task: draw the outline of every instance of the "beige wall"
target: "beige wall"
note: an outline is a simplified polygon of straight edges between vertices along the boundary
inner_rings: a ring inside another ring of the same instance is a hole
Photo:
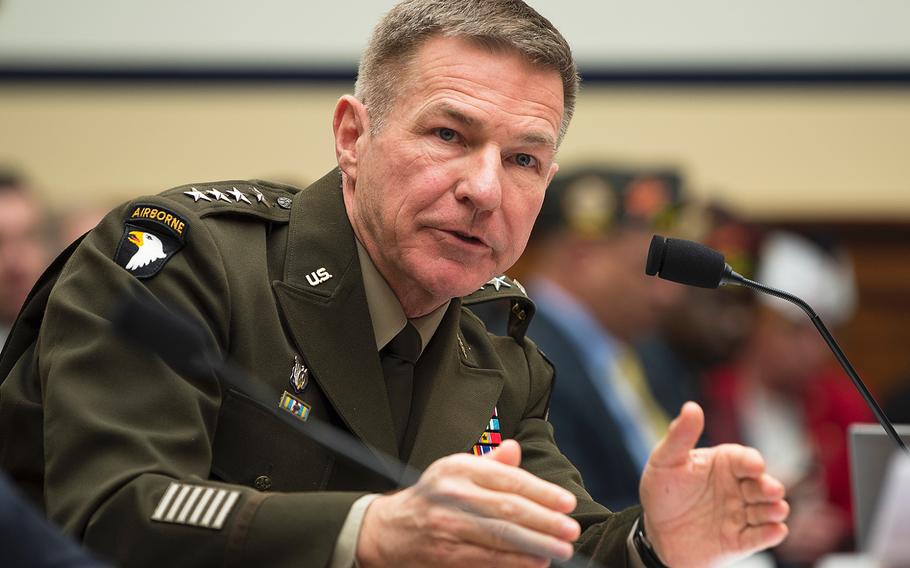
[[[861,89],[849,90],[746,88],[610,88],[593,86],[584,89],[575,120],[559,157],[563,165],[600,159],[628,162],[656,162],[682,166],[694,191],[718,196],[759,216],[910,219],[910,90]],[[59,205],[66,199],[120,198],[198,180],[263,177],[295,182],[315,179],[333,165],[331,114],[335,99],[348,89],[348,85],[304,86],[99,86],[0,87],[0,163],[18,164]]]

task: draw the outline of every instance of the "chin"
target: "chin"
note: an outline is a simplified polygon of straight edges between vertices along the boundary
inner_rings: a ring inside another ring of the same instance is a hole
[[[431,293],[435,296],[448,299],[459,298],[470,294],[476,292],[487,279],[475,284],[473,281],[469,282],[465,282],[463,278],[458,281],[453,281],[437,282],[431,289]]]
[[[492,277],[485,273],[481,274],[475,270],[469,270],[460,265],[456,267],[448,267],[425,274],[424,281],[428,290],[436,297],[449,299],[466,296],[479,290],[482,285]]]

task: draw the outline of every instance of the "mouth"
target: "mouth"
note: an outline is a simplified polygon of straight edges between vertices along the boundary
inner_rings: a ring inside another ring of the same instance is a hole
[[[482,237],[466,232],[454,229],[437,229],[441,232],[449,236],[454,240],[458,242],[472,247],[492,248]]]
[[[449,233],[453,235],[458,239],[465,243],[477,245],[485,245],[484,241],[478,238],[465,233],[462,233],[458,231],[449,231]]]

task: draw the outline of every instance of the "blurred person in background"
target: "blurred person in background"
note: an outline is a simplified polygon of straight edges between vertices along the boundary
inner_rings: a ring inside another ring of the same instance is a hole
[[[792,509],[789,538],[773,551],[779,567],[812,566],[822,555],[849,547],[852,530],[846,431],[850,423],[872,421],[872,416],[807,316],[799,308],[771,296],[759,295],[754,328],[735,362],[710,374],[707,385],[708,435],[713,443],[735,442],[753,445],[766,457],[769,472],[786,484]],[[832,330],[846,322],[853,312],[856,295],[852,264],[842,251],[832,246],[825,247],[792,233],[776,232],[768,235],[761,249],[757,280],[767,285],[787,291],[807,301]]]
[[[9,170],[0,170],[0,346],[4,343],[21,307],[32,287],[48,263],[51,254],[47,232],[46,214],[41,204],[19,175]]]
[[[639,344],[638,350],[652,391],[666,412],[672,415],[687,399],[701,403],[704,399],[703,386],[705,375],[711,369],[730,360],[743,345],[753,326],[755,310],[755,292],[745,287],[722,287],[716,290],[687,286],[681,289],[681,299],[661,314],[658,331]],[[712,203],[707,205],[695,204],[687,206],[679,221],[681,237],[700,241],[723,254],[728,264],[747,278],[754,278],[761,231],[721,204]]]
[[[92,201],[69,207],[61,214],[57,224],[56,241],[58,250],[62,250],[94,228],[112,208],[119,204],[120,200],[109,199]]]
[[[659,315],[677,300],[681,286],[644,276],[643,268],[652,231],[671,227],[680,202],[680,177],[673,172],[626,171],[592,167],[558,174],[549,188],[531,238],[536,254],[529,273],[528,289],[538,308],[528,333],[558,370],[548,416],[561,449],[581,472],[587,490],[600,502],[618,510],[637,502],[639,481],[647,456],[679,408],[668,414],[655,400],[631,344],[655,329]]]

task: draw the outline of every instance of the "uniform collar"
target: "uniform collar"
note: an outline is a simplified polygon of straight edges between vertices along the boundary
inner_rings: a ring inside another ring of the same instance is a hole
[[[356,244],[367,302],[376,341],[376,347],[379,351],[394,338],[404,327],[407,321],[403,308],[389,285],[379,272],[366,250],[358,240]],[[426,315],[409,320],[417,330],[421,338],[421,354],[431,340],[451,303],[447,302]]]

